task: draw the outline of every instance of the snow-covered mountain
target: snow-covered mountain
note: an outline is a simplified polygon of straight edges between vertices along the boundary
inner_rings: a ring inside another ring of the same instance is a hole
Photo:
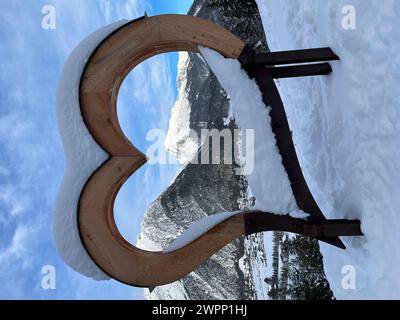
[[[400,79],[400,53],[399,49],[400,23],[400,1],[386,0],[337,0],[333,1],[315,0],[257,0],[267,34],[270,48],[275,51],[289,49],[330,46],[341,60],[331,63],[333,70],[331,76],[293,79],[282,79],[279,89],[283,98],[304,174],[316,199],[326,216],[330,218],[357,218],[361,220],[364,237],[354,238],[343,238],[347,247],[345,251],[321,244],[324,261],[324,268],[335,297],[339,299],[400,299],[400,279],[397,267],[400,261],[398,245],[400,241],[399,225],[400,187],[400,125],[400,99],[398,87]]]
[[[188,164],[182,170],[170,187],[147,209],[142,227],[142,231],[138,241],[138,246],[150,249],[163,249],[194,222],[208,215],[228,211],[235,211],[246,205],[247,197],[247,184],[245,178],[236,174],[234,165],[196,165]],[[166,141],[166,148],[183,163],[190,159],[198,151],[196,141],[190,141],[189,129],[195,130],[199,135],[202,128],[213,129],[236,128],[235,121],[230,119],[230,111],[229,102],[226,94],[202,57],[194,53],[180,53],[178,80],[179,96],[172,110],[170,125]],[[157,288],[150,295],[146,289],[146,297],[152,299],[249,299],[255,297],[251,280],[248,261],[245,257],[244,238],[233,241],[185,278],[175,283]],[[189,14],[208,19],[225,27],[258,50],[266,50],[267,47],[261,21],[255,1],[197,0],[192,5]]]
[[[151,295],[146,289],[146,299],[281,299],[332,298],[323,270],[322,259],[317,241],[296,237],[281,232],[260,234],[235,240],[185,278],[173,284],[156,288]],[[165,249],[172,241],[193,223],[211,214],[242,209],[249,206],[246,177],[237,175],[233,165],[199,165],[187,164],[172,184],[147,210],[138,242],[138,246],[148,249],[159,250]],[[169,131],[165,143],[167,149],[179,159],[181,163],[185,163],[198,153],[197,140],[190,138],[190,128],[200,135],[200,130],[204,128],[213,129],[236,128],[236,122],[232,117],[231,103],[235,100],[237,106],[242,112],[236,115],[243,121],[246,116],[246,110],[252,109],[247,105],[250,98],[235,99],[229,98],[201,55],[191,53],[181,53],[178,66],[178,84],[179,96],[172,110]],[[201,0],[195,1],[189,13],[211,20],[230,30],[258,51],[268,50],[262,24],[255,1]],[[270,192],[270,197],[265,198],[265,194],[270,190],[282,190],[268,187],[270,183],[278,185],[286,179],[280,176],[265,184],[260,179],[262,193],[257,201],[267,200],[265,205],[274,212],[271,207],[276,208],[277,213],[287,213],[290,208],[279,209],[285,202],[282,192],[273,197],[274,192]],[[262,104],[253,106],[253,115],[260,115],[252,122],[242,122],[247,129],[265,119],[265,124],[268,128],[267,108]],[[266,169],[272,161],[271,154],[266,156],[270,161],[259,161],[256,165],[264,166],[263,170],[257,169],[262,176],[266,174],[271,177],[273,173]],[[246,80],[233,73],[231,77],[244,84]],[[264,148],[267,149],[264,131]],[[206,54],[208,64],[211,56]],[[278,167],[282,164],[277,163],[272,167]],[[291,203],[289,194],[287,200]]]

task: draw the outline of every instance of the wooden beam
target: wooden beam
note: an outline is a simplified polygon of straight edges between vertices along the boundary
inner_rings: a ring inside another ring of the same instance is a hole
[[[308,76],[327,75],[331,73],[332,69],[329,63],[320,63],[316,64],[298,65],[294,66],[274,67],[268,68],[271,75],[274,79],[285,78],[305,77]]]
[[[263,53],[256,53],[247,46],[243,51],[239,59],[244,66],[249,65],[259,64],[272,66],[275,65],[291,64],[304,63],[320,62],[327,61],[339,60],[339,57],[328,47],[324,48],[306,49],[300,50],[282,51]]]
[[[261,91],[263,100],[266,106],[270,106],[271,126],[276,138],[277,146],[282,159],[282,163],[288,175],[294,196],[300,209],[310,214],[310,222],[324,222],[326,219],[314,198],[309,188],[305,179],[298,159],[291,132],[282,100],[271,73],[271,69],[264,66],[251,64],[243,67],[251,78],[254,78]],[[330,238],[326,237],[323,241],[338,247],[345,248],[343,243],[337,236]]]
[[[328,220],[318,224],[304,224],[304,235],[309,236],[315,238],[321,238],[343,236],[362,236],[363,234],[361,230],[361,224],[359,220]]]

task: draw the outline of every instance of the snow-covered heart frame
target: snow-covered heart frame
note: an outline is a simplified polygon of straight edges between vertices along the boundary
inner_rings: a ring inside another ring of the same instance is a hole
[[[225,29],[209,21],[185,15],[162,15],[153,17],[143,17],[125,24],[107,37],[94,51],[86,65],[81,78],[79,92],[81,112],[88,130],[99,145],[109,154],[109,158],[92,175],[81,192],[78,208],[78,227],[82,242],[90,256],[100,269],[113,278],[127,284],[144,287],[158,286],[173,282],[185,276],[220,249],[233,240],[241,236],[263,231],[281,230],[309,236],[339,247],[345,248],[338,236],[362,235],[359,220],[326,220],[311,194],[302,173],[296,154],[281,98],[274,82],[274,78],[328,74],[332,71],[328,63],[279,67],[275,65],[334,60],[338,59],[329,48],[256,54],[240,39]],[[125,77],[138,64],[154,55],[172,51],[198,51],[199,46],[210,48],[227,58],[238,59],[248,74],[256,80],[263,94],[264,102],[271,107],[272,125],[284,166],[288,174],[298,207],[311,215],[308,220],[296,219],[287,215],[280,216],[258,211],[241,212],[231,216],[182,248],[169,252],[151,252],[137,248],[126,241],[119,232],[114,220],[114,200],[124,182],[147,161],[147,157],[126,138],[118,122],[116,110],[118,91]]]

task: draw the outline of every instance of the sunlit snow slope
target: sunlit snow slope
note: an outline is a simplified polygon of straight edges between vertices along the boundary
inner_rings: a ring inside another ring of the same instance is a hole
[[[384,0],[352,0],[356,15],[356,30],[342,28],[342,20],[346,15],[342,10],[350,1],[294,0],[257,0],[271,51],[329,46],[340,56],[341,61],[332,63],[334,74],[324,77],[280,80],[280,89],[294,137],[298,154],[307,180],[318,203],[328,218],[360,218],[365,238],[343,239],[348,248],[345,252],[321,243],[321,250],[323,254],[325,271],[335,296],[339,299],[362,298],[400,298],[400,276],[397,268],[400,263],[400,213],[398,209],[400,205],[400,105],[398,90],[400,79],[400,1]],[[355,270],[354,279],[346,278],[342,271]],[[343,280],[350,280],[350,286],[342,286]],[[350,287],[354,280],[355,288]]]

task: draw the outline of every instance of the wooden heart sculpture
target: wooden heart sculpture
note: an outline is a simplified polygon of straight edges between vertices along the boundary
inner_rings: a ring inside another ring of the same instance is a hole
[[[215,252],[234,239],[244,234],[243,218],[239,216],[230,219],[231,223],[224,223],[208,236],[204,236],[181,250],[167,254],[143,251],[131,245],[120,235],[114,221],[113,212],[114,200],[122,184],[147,161],[147,157],[126,138],[119,125],[116,110],[118,91],[125,77],[139,63],[157,54],[174,51],[198,51],[198,46],[208,47],[217,51],[226,57],[237,59],[245,45],[241,40],[226,30],[206,20],[182,15],[166,15],[147,18],[142,18],[128,23],[107,37],[97,48],[88,62],[82,76],[80,86],[80,104],[83,117],[90,132],[99,145],[111,156],[92,176],[82,192],[79,205],[78,223],[82,241],[92,258],[102,270],[117,280],[136,286],[154,286],[169,283],[181,278],[193,270]]]
[[[149,18],[145,17],[129,22],[107,37],[95,50],[87,63],[80,82],[80,107],[86,125],[94,139],[109,155],[109,159],[91,176],[81,193],[78,209],[78,225],[81,239],[90,256],[103,271],[116,280],[135,286],[149,287],[167,284],[182,278],[231,241],[243,235],[270,230],[279,230],[305,234],[343,247],[337,235],[345,235],[360,234],[358,221],[346,228],[338,230],[337,225],[341,227],[345,224],[343,220],[330,222],[320,218],[321,224],[310,223],[287,216],[279,216],[254,211],[241,213],[222,222],[186,246],[170,253],[152,252],[139,249],[127,242],[118,231],[114,219],[114,202],[119,190],[125,181],[148,160],[146,156],[133,145],[125,136],[118,122],[116,108],[118,92],[123,80],[132,69],[143,61],[157,54],[174,51],[198,51],[198,46],[208,47],[220,53],[227,58],[239,58],[245,46],[244,42],[225,29],[208,21],[190,16],[180,15],[163,15]]]

